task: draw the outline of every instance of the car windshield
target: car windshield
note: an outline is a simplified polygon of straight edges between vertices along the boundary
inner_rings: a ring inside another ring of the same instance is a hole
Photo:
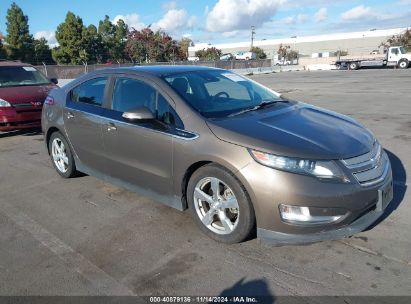
[[[404,47],[400,47],[400,50],[401,54],[406,54],[407,52],[407,51]]]
[[[212,118],[224,117],[256,108],[262,104],[274,103],[281,100],[280,95],[269,89],[262,86],[251,80],[234,73],[228,71],[214,70],[203,70],[167,75],[162,77],[182,98],[205,117]]]
[[[51,82],[33,67],[29,66],[4,66],[0,68],[0,87],[24,86],[43,85],[48,84]]]

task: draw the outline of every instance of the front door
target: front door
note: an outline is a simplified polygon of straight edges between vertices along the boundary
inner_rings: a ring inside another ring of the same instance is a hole
[[[154,196],[166,203],[173,204],[171,194],[173,182],[173,138],[168,131],[176,123],[176,115],[169,103],[153,86],[140,79],[124,77],[115,78],[111,96],[112,100],[110,109],[105,109],[103,121],[103,139],[107,160],[107,175],[113,178],[118,179],[127,185],[135,186],[142,192],[148,191],[150,196]],[[152,111],[156,119],[148,121],[128,121],[122,117],[124,112],[141,107],[145,107]]]
[[[100,77],[89,80],[75,87],[70,93],[63,112],[65,129],[68,135],[68,138],[80,162],[77,162],[78,167],[85,166],[88,168],[78,168],[81,170],[91,169],[101,171],[104,164],[104,152],[102,142],[102,120],[101,115],[107,81],[106,77]]]
[[[389,60],[389,61],[394,62],[394,61],[397,62],[399,61],[401,57],[401,53],[399,48],[393,47],[391,49],[390,47]]]

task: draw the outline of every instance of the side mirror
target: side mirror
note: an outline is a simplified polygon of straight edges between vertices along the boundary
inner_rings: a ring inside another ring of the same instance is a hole
[[[155,116],[154,115],[148,108],[144,107],[140,107],[140,108],[129,110],[131,111],[125,112],[123,113],[122,117],[130,121],[147,120],[151,120],[155,119]]]
[[[49,78],[50,82],[52,82],[52,83],[57,85],[58,83],[58,79],[56,78]]]

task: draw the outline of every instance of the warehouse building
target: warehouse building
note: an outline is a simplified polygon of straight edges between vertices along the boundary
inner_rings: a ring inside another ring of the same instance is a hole
[[[394,29],[386,29],[384,30],[372,29],[368,31],[359,32],[339,33],[322,35],[299,37],[295,36],[290,38],[280,39],[274,39],[254,41],[254,45],[263,49],[266,53],[269,59],[275,59],[278,49],[281,44],[290,46],[294,50],[298,51],[301,57],[315,58],[322,57],[330,57],[338,51],[345,51],[351,56],[366,56],[377,50],[382,53],[381,43],[394,35],[398,35],[406,30],[406,28],[398,28]],[[221,44],[198,43],[194,46],[189,48],[189,56],[195,56],[196,51],[212,47],[215,47],[222,50],[223,53],[235,53],[239,51],[247,51],[250,49],[251,41],[244,42]]]

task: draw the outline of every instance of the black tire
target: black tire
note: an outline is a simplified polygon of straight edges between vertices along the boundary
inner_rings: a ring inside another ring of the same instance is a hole
[[[49,140],[48,145],[49,152],[53,166],[59,174],[61,176],[64,178],[70,178],[76,176],[78,172],[77,172],[74,159],[73,156],[70,146],[65,138],[60,132],[56,131],[51,135]],[[53,142],[57,139],[61,141],[64,145],[64,151],[68,161],[67,168],[68,169],[64,172],[61,170],[59,168],[56,164],[53,158],[52,147]]]
[[[349,69],[352,70],[357,70],[359,68],[359,64],[356,62],[353,62],[349,63]]]
[[[187,195],[188,206],[194,221],[201,230],[208,236],[216,241],[229,244],[238,243],[246,240],[253,236],[255,232],[255,227],[256,221],[253,207],[246,191],[242,185],[231,172],[220,166],[215,164],[210,164],[202,167],[195,171],[188,182]],[[194,196],[195,187],[200,181],[207,177],[215,177],[230,187],[237,201],[239,209],[238,224],[230,234],[218,234],[212,231],[202,222],[197,213],[195,205]]]
[[[406,59],[401,59],[398,64],[398,68],[403,69],[407,69],[409,66],[409,61]]]

